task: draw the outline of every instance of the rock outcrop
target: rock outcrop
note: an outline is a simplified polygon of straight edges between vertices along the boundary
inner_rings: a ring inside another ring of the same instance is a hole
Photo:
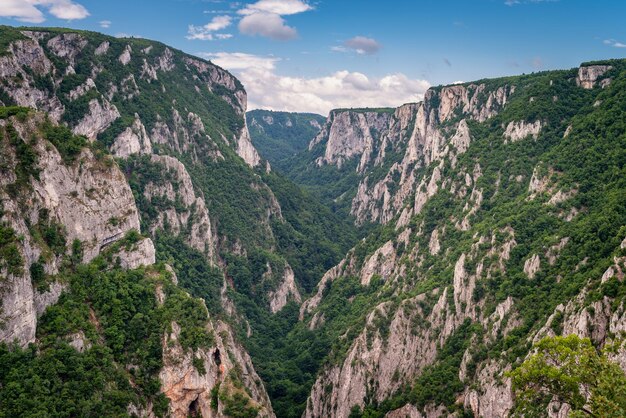
[[[294,273],[291,267],[287,264],[284,269],[282,280],[278,287],[268,295],[269,298],[270,310],[273,314],[279,311],[286,305],[290,298],[293,298],[297,303],[301,303],[302,299],[295,280]]]
[[[127,232],[139,229],[138,211],[131,191],[121,171],[109,157],[96,158],[90,150],[82,149],[75,163],[66,163],[52,144],[40,138],[39,129],[45,118],[39,114],[33,114],[22,121],[12,117],[8,122],[17,132],[18,140],[26,142],[35,139],[34,150],[37,156],[38,179],[32,178],[25,184],[16,185],[17,178],[10,171],[2,174],[0,193],[3,208],[2,221],[25,238],[17,244],[22,260],[21,274],[7,274],[8,280],[2,284],[2,311],[0,317],[4,325],[0,331],[0,341],[16,341],[23,346],[34,341],[37,317],[51,304],[55,303],[64,287],[54,282],[47,291],[41,292],[34,287],[31,278],[30,267],[36,262],[44,261],[46,274],[58,274],[60,256],[50,256],[50,249],[34,237],[33,225],[52,222],[61,226],[64,234],[64,241],[68,246],[77,239],[81,244],[84,262],[88,262],[100,253],[103,249],[124,237]],[[149,240],[140,246],[140,255],[128,250],[121,258],[129,264],[150,264],[154,262],[154,248]],[[10,191],[11,186],[26,188],[16,195]],[[14,155],[14,149],[5,148],[9,153]]]
[[[94,141],[99,133],[100,133],[107,129],[116,119],[120,117],[120,114],[116,106],[108,102],[106,99],[102,98],[102,103],[97,99],[92,99],[89,103],[89,112],[78,124],[73,130],[74,134],[86,136],[89,140]]]
[[[229,392],[240,392],[233,382],[233,378],[242,379],[255,406],[259,408],[258,417],[274,418],[268,397],[251,363],[250,359],[240,346],[233,341],[229,327],[222,322],[218,322],[215,328],[210,321],[207,326],[216,339],[215,345],[209,349],[202,348],[195,351],[184,350],[179,341],[181,329],[177,322],[172,322],[170,332],[163,336],[163,360],[164,366],[159,375],[163,392],[170,400],[169,412],[173,418],[185,418],[192,414],[198,414],[203,417],[224,416],[224,406],[222,402],[212,405],[216,397],[229,396]],[[204,372],[199,371],[194,365],[199,362],[203,365]]]
[[[542,122],[538,120],[532,123],[523,121],[513,121],[508,124],[506,129],[504,133],[505,138],[506,138],[512,142],[516,142],[524,139],[529,136],[536,140],[537,139],[542,127]]]
[[[614,68],[608,65],[592,65],[590,66],[581,66],[578,71],[578,74],[576,80],[577,85],[585,89],[592,89],[595,85],[598,79],[604,75],[608,71]],[[603,87],[607,85],[609,83],[603,83]]]
[[[236,149],[237,153],[249,166],[254,167],[260,164],[260,157],[257,151],[252,144],[248,130],[247,124],[245,122],[243,127],[239,136],[237,140],[237,145]]]
[[[172,177],[168,182],[163,178],[150,180],[145,186],[143,194],[150,203],[153,199],[166,199],[171,202],[180,202],[180,207],[167,209],[159,213],[154,223],[149,226],[150,230],[163,229],[166,223],[172,233],[177,235],[187,230],[185,239],[190,246],[206,254],[212,260],[216,252],[217,239],[213,229],[205,201],[201,196],[197,196],[190,176],[185,167],[179,160],[171,156],[151,155],[151,162],[164,170]]]
[[[360,158],[359,170],[364,169],[365,165],[372,157],[374,147],[380,140],[379,134],[387,129],[391,119],[391,113],[387,111],[360,111],[340,110],[331,112],[325,125],[317,136],[310,143],[309,150],[319,143],[325,143],[325,152],[323,157],[319,157],[316,161],[317,165],[330,164],[336,165],[340,168],[348,160],[352,158]]]
[[[133,244],[128,248],[122,247],[120,251],[113,256],[119,259],[120,266],[124,269],[134,269],[151,265],[155,263],[156,259],[154,244],[150,238],[145,238]]]
[[[449,157],[455,165],[457,158],[467,150],[471,141],[471,134],[467,121],[472,120],[482,122],[496,115],[506,104],[515,87],[506,85],[489,91],[483,83],[451,86],[428,90],[423,102],[404,105],[394,110],[374,111],[334,110],[329,116],[326,124],[309,145],[309,151],[324,146],[324,155],[316,159],[316,165],[333,164],[340,168],[351,160],[357,159],[356,171],[359,175],[360,181],[351,205],[351,214],[355,216],[358,225],[368,221],[387,223],[402,209],[407,198],[416,190],[421,190],[420,182],[430,184],[431,194],[437,179],[420,177],[418,171],[434,162]],[[389,167],[380,180],[370,179],[370,173],[383,166]],[[416,199],[424,203],[429,198],[427,194]]]
[[[135,114],[135,119],[132,126],[127,128],[120,134],[117,137],[111,148],[111,152],[116,156],[122,158],[126,158],[135,154],[151,154],[152,150],[151,141],[146,131],[145,127],[141,121],[139,115]]]

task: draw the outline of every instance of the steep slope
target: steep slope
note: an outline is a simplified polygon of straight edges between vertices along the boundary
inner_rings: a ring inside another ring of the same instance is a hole
[[[67,127],[58,126],[45,115],[20,107],[1,107],[0,112],[0,189],[1,217],[0,282],[2,331],[0,335],[0,416],[60,415],[99,416],[125,415],[186,417],[196,412],[206,416],[225,416],[235,408],[244,409],[262,416],[274,416],[266,393],[246,353],[233,339],[230,327],[221,321],[210,318],[202,300],[193,298],[176,286],[176,277],[169,266],[155,263],[155,249],[151,239],[140,235],[139,215],[130,187],[114,159],[80,136],[74,136]]]
[[[393,118],[394,109],[385,108],[383,109],[340,109],[331,111],[325,123],[317,134],[311,138],[308,149],[282,162],[279,168],[291,179],[319,196],[328,205],[345,215],[349,215],[351,201],[356,194],[359,179],[370,169],[366,167],[371,157],[382,163],[382,156],[386,157],[385,161],[393,162],[394,158],[388,154],[386,148],[395,146],[383,138]]]
[[[289,204],[284,211],[266,181],[274,183],[277,189],[291,187],[283,180],[277,180],[260,158],[250,142],[245,120],[246,94],[238,80],[227,72],[209,62],[180,52],[157,42],[133,38],[114,38],[95,33],[56,29],[38,29],[20,30],[3,26],[1,36],[10,40],[0,60],[1,89],[0,99],[3,103],[34,107],[48,112],[51,118],[69,126],[75,134],[84,135],[121,159],[140,211],[142,227],[156,239],[160,230],[180,238],[185,246],[203,253],[211,264],[220,268],[240,271],[247,268],[251,257],[263,267],[254,266],[252,277],[226,282],[237,292],[245,294],[253,290],[255,302],[268,310],[281,308],[286,300],[299,298],[298,285],[309,289],[315,285],[318,266],[302,267],[295,255],[300,250],[315,256],[315,248],[333,244],[329,236],[348,235],[347,239],[328,256],[336,263],[354,241],[342,220],[335,218],[312,200],[305,204]],[[293,268],[296,286],[285,286],[286,277],[279,275],[285,269]],[[334,234],[310,233],[318,224]]]
[[[326,118],[320,115],[308,113],[296,113],[261,110],[254,110],[246,113],[246,118],[252,142],[262,157],[268,160],[277,170],[282,171],[283,160],[306,149],[311,139],[319,132]]]
[[[581,68],[432,88],[423,102],[389,110],[334,111],[308,153],[310,174],[333,170],[353,177],[344,193],[355,190],[349,205],[359,221],[376,221],[384,224],[348,253],[344,260],[324,274],[316,294],[302,304],[300,325],[285,337],[290,345],[298,342],[321,369],[308,400],[304,416],[379,416],[408,404],[394,416],[441,416],[466,413],[487,417],[505,416],[514,406],[509,379],[502,373],[522,361],[534,339],[547,333],[576,333],[590,336],[601,346],[624,328],[622,279],[626,217],[623,206],[625,133],[623,124],[625,61],[583,64]],[[616,358],[625,365],[623,352]]]
[[[71,225],[71,237],[85,241],[85,263],[98,255],[100,248],[122,238],[129,229],[142,230],[154,245],[143,249],[152,253],[156,261],[170,264],[184,289],[196,297],[202,297],[213,319],[212,327],[227,333],[216,340],[234,355],[221,364],[242,371],[244,378],[233,372],[233,386],[251,393],[262,414],[273,415],[264,391],[244,350],[233,341],[242,341],[248,347],[260,345],[266,336],[262,332],[287,305],[294,319],[303,293],[314,289],[323,272],[335,264],[356,241],[355,228],[280,175],[273,173],[251,144],[245,120],[246,94],[237,78],[209,62],[152,41],[109,37],[96,33],[65,29],[0,27],[0,101],[5,105],[20,105],[44,111],[51,124],[67,127],[62,136],[49,141],[63,143],[69,132],[79,135],[80,144],[88,144],[93,153],[120,167],[111,174],[90,176],[77,169],[54,170],[51,186],[43,186],[53,206],[63,207],[56,222]],[[12,290],[15,297],[4,302],[16,308],[1,318],[13,322],[2,335],[2,341],[12,341],[15,336],[24,345],[36,336],[35,317],[46,308],[36,300],[44,296],[47,305],[55,301],[63,289],[55,287],[53,295],[38,295],[28,288],[29,277],[23,276],[23,286]],[[187,364],[199,362],[187,356],[181,370],[172,372],[178,389],[170,391],[172,380],[162,380],[161,385],[172,400],[173,410],[185,414],[189,405],[206,409],[206,397],[216,381],[185,372]],[[84,190],[65,185],[63,191],[49,189],[73,177]],[[239,406],[249,398],[238,393]],[[232,339],[231,326],[239,338]],[[23,176],[35,175],[28,170]],[[93,212],[100,217],[88,217]]]

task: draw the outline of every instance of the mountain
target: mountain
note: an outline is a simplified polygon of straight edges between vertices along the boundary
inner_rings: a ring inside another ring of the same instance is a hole
[[[320,115],[309,113],[297,113],[260,110],[255,110],[245,113],[252,143],[262,157],[266,159],[275,167],[280,169],[282,160],[304,151],[311,140],[321,128],[326,118]]]
[[[326,125],[303,154],[294,158],[291,177],[311,187],[323,187],[343,198],[358,222],[374,222],[381,225],[323,276],[316,294],[303,303],[300,313],[302,328],[312,332],[309,345],[321,338],[330,342],[330,352],[322,362],[304,411],[304,417],[411,416],[507,416],[515,407],[508,371],[520,364],[535,341],[547,335],[576,333],[602,347],[625,330],[623,272],[626,265],[625,156],[624,95],[626,60],[582,64],[580,68],[431,88],[422,102],[390,110],[340,110],[331,112]],[[564,417],[570,407],[556,402],[549,407]],[[626,353],[622,347],[613,356],[624,368]]]
[[[309,146],[286,158],[257,152],[248,129],[264,128],[260,144],[303,143],[304,131],[308,118],[274,112],[272,122],[246,114],[247,96],[238,79],[214,64],[154,41],[66,29],[0,27],[0,324],[0,416],[369,417],[509,416],[517,411],[509,371],[519,366],[542,336],[576,333],[601,348],[626,334],[624,271],[626,267],[626,60],[585,63],[573,70],[553,71],[430,88],[423,101],[390,109],[336,109],[310,136]],[[546,416],[566,416],[569,406],[545,398]],[[609,356],[626,370],[626,349],[618,344]]]
[[[115,38],[96,33],[68,29],[0,27],[0,93],[3,147],[2,216],[3,236],[0,322],[3,364],[15,366],[1,370],[0,409],[10,416],[34,414],[38,410],[56,410],[60,415],[102,416],[109,408],[113,415],[166,416],[208,415],[275,416],[266,393],[243,346],[287,306],[297,306],[304,293],[314,288],[324,271],[333,266],[357,240],[352,223],[338,217],[285,178],[273,172],[251,143],[245,119],[246,94],[238,80],[220,67],[157,42],[134,38]],[[100,381],[92,393],[78,393],[75,386],[82,379]],[[77,368],[68,379],[56,365],[75,360]],[[73,404],[53,399],[66,386]],[[24,385],[19,377],[26,372],[35,385]],[[31,403],[16,403],[16,396],[37,399]],[[106,357],[100,368],[93,365],[93,358]],[[46,392],[47,379],[55,381],[54,391]],[[16,384],[15,392],[3,389]],[[78,373],[87,367],[89,376]]]
[[[1,345],[0,400],[2,416],[33,416],[38,414],[57,416],[164,416],[185,417],[192,413],[225,413],[239,408],[263,416],[274,416],[269,400],[246,352],[233,338],[230,325],[210,315],[203,300],[194,298],[178,287],[175,271],[163,262],[156,263],[154,241],[140,233],[140,214],[126,179],[113,158],[82,136],[76,136],[66,127],[57,125],[48,115],[21,107],[2,107],[0,122],[2,157],[0,196],[2,200],[1,246],[2,292],[2,330],[0,334]]]

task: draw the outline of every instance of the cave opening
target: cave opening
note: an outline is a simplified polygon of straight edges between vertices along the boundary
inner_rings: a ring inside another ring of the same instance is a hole
[[[213,357],[214,361],[217,366],[220,366],[222,362],[221,359],[221,354],[219,349],[216,349],[214,353],[213,352]]]
[[[200,410],[198,399],[197,397],[190,403],[187,416],[193,418],[202,416]]]

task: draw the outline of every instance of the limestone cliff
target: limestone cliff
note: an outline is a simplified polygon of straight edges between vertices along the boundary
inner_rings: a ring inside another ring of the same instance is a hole
[[[122,269],[135,269],[153,265],[155,261],[155,248],[150,238],[139,238],[135,243],[119,245],[130,234],[139,232],[139,215],[131,190],[116,162],[109,155],[95,154],[83,139],[83,148],[68,156],[66,148],[59,148],[47,138],[59,129],[46,120],[44,115],[21,108],[16,116],[0,119],[0,145],[2,152],[0,180],[1,224],[3,238],[0,264],[2,300],[0,342],[17,343],[22,346],[35,342],[38,318],[66,291],[67,283],[56,276],[72,257],[81,257],[73,262],[88,262],[105,251],[110,260]],[[236,393],[243,393],[248,402],[248,407],[258,412],[258,417],[274,417],[268,396],[254,369],[249,356],[233,338],[230,326],[224,323],[211,321],[204,307],[208,332],[217,339],[212,347],[195,350],[184,349],[179,342],[181,327],[174,321],[171,325],[171,332],[163,336],[163,367],[160,372],[161,390],[169,400],[169,409],[171,417],[187,417],[190,411],[206,417],[223,416]],[[191,235],[196,240],[190,244],[211,248],[213,238],[202,199],[195,198],[189,177],[181,163],[174,158],[154,155],[156,159],[173,170],[182,186],[178,190],[184,203],[195,208],[198,227]],[[92,348],[94,342],[81,331],[72,336],[70,345],[81,353]],[[142,406],[130,404],[128,410],[140,416],[154,416],[152,403]],[[166,303],[166,295],[160,284],[155,293],[160,306]],[[198,370],[197,361],[203,361],[205,373]],[[222,400],[216,407],[211,400],[217,397]],[[47,281],[42,284],[42,273]]]
[[[35,287],[31,276],[32,264],[41,263],[47,275],[57,274],[64,254],[74,241],[81,243],[82,261],[87,262],[131,230],[139,230],[138,212],[133,196],[124,176],[112,159],[107,156],[96,156],[89,148],[83,148],[72,162],[65,161],[53,144],[41,137],[40,131],[45,119],[43,115],[34,113],[29,116],[13,117],[0,121],[3,164],[0,185],[0,196],[2,203],[2,223],[22,238],[16,241],[18,264],[11,269],[3,269],[2,275],[8,279],[2,283],[2,308],[0,319],[4,325],[0,331],[0,341],[16,341],[23,346],[34,341],[37,318],[48,305],[56,302],[63,288],[61,283],[51,283],[47,292]],[[130,265],[150,264],[154,262],[154,247],[148,238],[142,245],[142,252],[121,254],[121,259]],[[45,241],[50,232],[42,234],[41,230],[58,230],[58,242]],[[29,177],[23,174],[24,164],[29,164],[34,175]],[[24,159],[25,146],[32,158],[28,163]]]
[[[607,179],[617,161],[611,153],[620,147],[618,139],[609,135],[600,140],[613,150],[598,158],[608,164],[591,179],[585,167],[591,164],[578,147],[590,120],[611,127],[615,120],[603,113],[602,106],[618,106],[616,65],[624,69],[622,61],[604,65],[585,65],[579,69],[550,73],[534,78],[515,78],[432,89],[426,95],[424,102],[395,109],[381,141],[396,137],[402,151],[392,162],[378,164],[389,168],[385,175],[371,168],[364,171],[351,207],[358,222],[373,220],[388,224],[353,248],[340,263],[326,272],[313,295],[302,303],[300,318],[312,332],[334,332],[344,318],[351,318],[336,335],[338,341],[312,387],[304,417],[348,417],[355,408],[395,416],[427,417],[456,416],[464,410],[478,417],[508,417],[515,405],[511,384],[505,373],[521,363],[533,342],[547,335],[574,333],[591,339],[599,347],[621,334],[626,324],[622,288],[625,268],[624,217],[617,217],[607,223],[611,238],[603,246],[603,256],[592,256],[584,244],[597,239],[596,235],[583,233],[584,224],[617,204],[604,192],[597,195],[605,204],[581,207],[582,183],[619,191],[624,187]],[[558,103],[569,95],[585,97],[581,108]],[[547,416],[566,416],[567,405],[549,405]],[[328,302],[343,297],[346,305],[338,318],[337,307]],[[622,349],[613,358],[626,370],[626,355]],[[390,412],[387,405],[409,399],[409,404]],[[334,129],[352,136],[354,129],[346,125]],[[604,76],[612,78],[599,89],[592,89]],[[336,124],[348,123],[349,117],[333,116]],[[556,109],[541,113],[534,110],[546,104]],[[567,109],[574,115],[565,119],[558,109]],[[538,224],[549,219],[552,226],[546,229]],[[370,165],[377,168],[376,157],[369,157]],[[595,146],[588,140],[582,148]],[[312,143],[312,150],[325,142]],[[361,323],[353,319],[360,312]],[[367,183],[368,176],[379,180]]]
[[[355,160],[355,167],[359,180],[356,194],[351,203],[351,214],[355,216],[358,225],[368,221],[387,223],[402,209],[407,198],[421,188],[420,183],[428,184],[429,179],[419,176],[423,168],[448,156],[454,161],[468,148],[471,136],[467,120],[482,122],[492,117],[504,108],[511,94],[515,93],[515,86],[507,84],[493,88],[480,84],[471,83],[466,85],[458,85],[429,89],[423,102],[404,105],[396,109],[372,110],[338,110],[331,112],[326,124],[309,145],[309,151],[323,146],[323,155],[315,159],[316,165],[333,164],[340,168],[350,160]],[[415,210],[420,210],[417,202]]]

